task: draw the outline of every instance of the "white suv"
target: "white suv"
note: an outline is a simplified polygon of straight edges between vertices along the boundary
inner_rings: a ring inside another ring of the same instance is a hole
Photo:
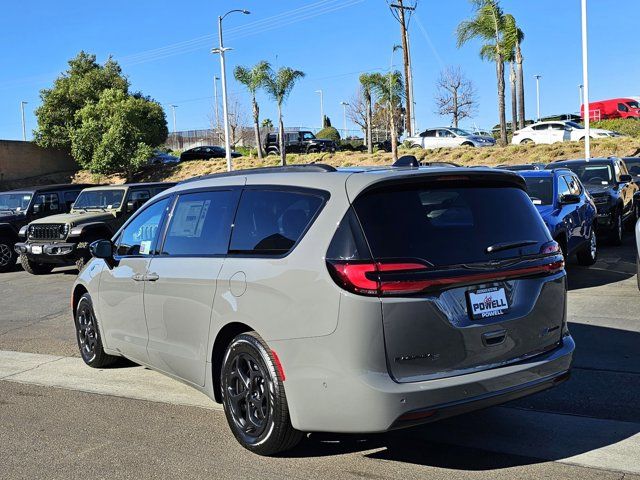
[[[524,144],[528,143],[543,144],[550,144],[558,142],[571,141],[583,141],[586,134],[583,126],[573,121],[549,121],[545,122],[540,122],[529,125],[515,132],[512,139],[512,144]],[[619,136],[618,133],[602,129],[592,128],[590,131],[590,138],[599,138]]]

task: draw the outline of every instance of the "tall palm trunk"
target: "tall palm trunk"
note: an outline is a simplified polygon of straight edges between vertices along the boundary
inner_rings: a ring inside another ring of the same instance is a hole
[[[516,45],[516,54],[517,74],[518,106],[519,110],[518,114],[519,118],[519,128],[524,128],[526,119],[525,116],[525,102],[524,83],[523,62],[523,58],[519,41]]]
[[[253,113],[254,127],[257,152],[258,159],[261,160],[263,159],[263,154],[260,136],[259,115],[259,107],[256,100],[255,94],[252,99]]]
[[[496,67],[498,91],[498,105],[500,129],[500,142],[503,146],[507,144],[506,118],[505,97],[505,89],[504,66],[504,61],[502,55],[498,55],[496,62]]]
[[[392,158],[394,162],[398,159],[397,140],[397,134],[395,122],[395,116],[392,108],[390,107],[391,111],[390,118],[390,136],[391,146]]]
[[[512,112],[511,128],[512,134],[518,129],[517,108],[518,110],[517,103],[516,80],[516,73],[515,66],[513,60],[510,63],[510,71],[509,78],[510,82],[511,104],[511,114]]]
[[[282,103],[278,102],[279,129],[279,145],[281,160],[281,166],[286,166],[286,153],[284,137],[284,128],[282,116],[282,111],[281,104]]]
[[[367,109],[366,130],[367,140],[366,138],[367,144],[367,150],[369,154],[373,153],[372,127],[372,102],[371,95],[369,92],[366,96]]]

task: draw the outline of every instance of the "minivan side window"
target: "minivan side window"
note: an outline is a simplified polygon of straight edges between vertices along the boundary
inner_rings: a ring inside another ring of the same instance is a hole
[[[229,250],[229,254],[240,254],[278,256],[287,254],[300,239],[317,214],[324,203],[324,199],[321,195],[296,191],[289,191],[261,189],[248,189],[243,192],[236,216]]]
[[[154,203],[143,210],[124,228],[116,242],[116,251],[118,256],[129,256],[148,255],[155,252],[159,229],[163,216],[169,204],[169,198],[166,198]]]
[[[238,191],[230,190],[218,190],[183,194],[179,196],[173,211],[162,249],[162,255],[176,256],[185,255],[194,256],[223,255],[227,253],[233,220],[237,204]]]

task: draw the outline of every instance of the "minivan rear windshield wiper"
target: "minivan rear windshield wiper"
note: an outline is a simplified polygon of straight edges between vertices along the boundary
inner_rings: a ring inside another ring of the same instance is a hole
[[[500,251],[507,250],[515,248],[533,245],[540,243],[536,240],[523,240],[521,241],[511,242],[499,243],[492,245],[486,248],[486,253],[492,253]]]

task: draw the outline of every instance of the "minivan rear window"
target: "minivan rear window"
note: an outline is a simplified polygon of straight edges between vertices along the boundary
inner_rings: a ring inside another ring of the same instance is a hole
[[[288,253],[301,237],[317,214],[324,202],[324,196],[297,191],[248,189],[243,192],[234,224],[229,253],[236,254],[279,256]]]
[[[442,186],[438,187],[431,184],[375,189],[355,199],[354,206],[375,260],[390,259],[419,259],[435,266],[443,266],[485,262],[541,253],[541,247],[552,239],[525,191],[515,187]],[[513,242],[524,242],[528,245],[486,253],[488,247]]]

